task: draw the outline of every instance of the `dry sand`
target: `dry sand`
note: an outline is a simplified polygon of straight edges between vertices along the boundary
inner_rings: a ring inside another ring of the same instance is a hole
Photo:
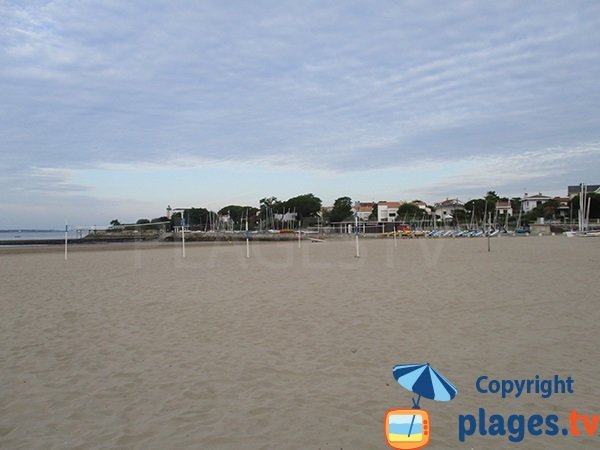
[[[255,244],[247,261],[244,245],[189,245],[184,260],[177,245],[74,249],[66,263],[60,250],[0,250],[0,368],[0,449],[384,449],[383,418],[387,408],[411,406],[411,394],[393,381],[391,368],[398,363],[430,362],[460,389],[457,398],[447,403],[422,400],[421,406],[431,413],[432,426],[431,448],[512,448],[506,437],[473,436],[464,443],[457,441],[458,416],[485,408],[489,414],[557,414],[564,423],[571,409],[590,414],[600,414],[599,281],[600,240],[557,237],[493,238],[491,254],[484,239],[401,240],[395,250],[392,240],[363,240],[360,259],[355,259],[353,240],[304,244],[300,250],[295,242]],[[575,393],[542,399],[535,395],[505,399],[475,392],[476,377],[486,374],[497,379],[563,376],[573,376]],[[599,448],[600,437],[526,436],[517,449]]]

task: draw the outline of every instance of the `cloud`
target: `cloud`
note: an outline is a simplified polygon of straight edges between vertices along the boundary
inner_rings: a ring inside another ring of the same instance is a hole
[[[4,2],[0,7],[0,143],[4,164],[0,176],[11,189],[66,192],[86,189],[85,183],[70,185],[68,172],[94,169],[151,170],[162,167],[208,167],[231,163],[341,174],[383,170],[392,166],[405,171],[431,160],[460,166],[466,160],[491,161],[497,154],[512,161],[548,148],[579,148],[600,140],[600,92],[597,88],[597,75],[600,71],[600,3],[580,1],[568,5],[513,2],[454,2],[439,9],[430,3],[382,1],[375,5],[353,2],[326,5],[321,2],[190,2],[108,1],[103,2],[56,0],[44,2]],[[554,178],[562,170],[584,171],[590,166],[581,158],[572,158],[573,169],[556,162],[556,169],[536,172]],[[503,176],[507,183],[519,183],[525,175]],[[444,172],[438,171],[439,186],[444,185]]]
[[[68,195],[72,193],[80,193],[91,190],[91,186],[71,182],[76,175],[74,171],[63,169],[38,167],[26,168],[9,168],[0,166],[0,170],[4,175],[0,180],[0,188],[7,196],[16,195],[24,192],[35,195]]]
[[[37,193],[21,192],[16,195],[0,198],[0,209],[3,213],[0,217],[0,229],[36,228],[41,229],[60,229],[66,220],[73,226],[108,226],[111,219],[118,218],[124,222],[133,222],[140,218],[153,218],[153,212],[157,218],[162,214],[151,202],[125,198],[100,199],[93,196],[84,194],[58,195],[54,193]]]
[[[24,226],[42,228],[59,228],[66,218],[70,223],[78,225],[107,225],[109,216],[119,217],[132,221],[156,210],[155,206],[151,201],[126,197],[128,192],[123,192],[121,197],[99,198],[92,186],[73,182],[78,176],[78,171],[39,167],[28,170],[14,171],[0,178],[0,190],[4,193],[0,198],[0,229],[20,228]],[[0,167],[0,172],[7,172],[6,167]]]
[[[512,196],[522,195],[527,191],[542,191],[551,195],[566,195],[567,186],[581,182],[591,182],[597,175],[597,169],[600,165],[600,141],[577,147],[569,148],[559,147],[547,148],[511,155],[494,155],[473,157],[462,162],[462,168],[447,176],[442,177],[436,182],[422,187],[421,193],[431,198],[448,196],[473,197],[480,197],[489,190],[497,190],[501,195]],[[587,166],[585,170],[580,169]]]

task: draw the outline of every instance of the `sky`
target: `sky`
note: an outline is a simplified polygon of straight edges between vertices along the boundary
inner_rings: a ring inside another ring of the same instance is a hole
[[[596,1],[362,1],[198,1],[106,0],[0,1],[0,228],[59,228],[65,224],[106,226],[113,218],[125,222],[164,215],[166,207],[204,207],[216,210],[230,204],[257,206],[262,197],[286,198],[312,192],[330,206],[337,197],[348,196],[357,201],[420,199],[432,203],[456,196],[465,202],[493,189],[502,196],[523,196],[524,192],[566,196],[567,185],[600,182],[600,3]]]

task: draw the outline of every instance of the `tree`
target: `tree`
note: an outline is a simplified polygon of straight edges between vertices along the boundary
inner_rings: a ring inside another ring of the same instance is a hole
[[[298,220],[302,221],[303,218],[310,217],[315,217],[320,212],[322,205],[321,199],[315,196],[311,193],[306,194],[288,199],[285,203],[286,210],[292,212],[296,211]]]
[[[335,200],[333,207],[329,215],[329,221],[334,222],[340,222],[352,217],[352,201],[350,197],[345,196],[339,198]]]
[[[112,219],[114,220],[110,221],[110,225],[113,227],[116,227],[121,225],[120,221],[117,219]]]
[[[396,216],[396,221],[403,222],[409,222],[413,220],[420,220],[424,213],[424,211],[417,205],[413,203],[403,203],[398,209]]]
[[[519,197],[514,197],[510,199],[511,207],[513,211],[513,215],[518,215],[522,207],[521,204],[521,198]]]
[[[249,222],[254,223],[256,220],[256,215],[259,210],[255,207],[235,205],[229,205],[223,208],[217,213],[222,216],[228,215],[230,219],[233,223],[235,227],[241,225],[241,221],[248,217]]]
[[[522,218],[525,223],[533,222],[542,217],[545,219],[552,219],[556,218],[556,215],[560,206],[559,200],[555,199],[550,199],[542,204],[537,206],[530,211]]]
[[[136,221],[136,224],[149,224],[150,222],[150,220],[149,219],[141,218]]]
[[[495,191],[487,191],[485,198],[475,199],[471,200],[465,204],[465,210],[467,214],[466,220],[470,220],[473,215],[473,210],[475,211],[474,215],[477,220],[487,220],[485,216],[486,212],[493,217],[495,212],[496,204],[500,198]]]
[[[186,227],[193,227],[191,226],[199,227],[204,224],[208,223],[208,218],[210,214],[215,215],[215,213],[204,208],[191,208],[183,211]],[[181,226],[182,212],[178,211],[172,215],[170,220],[171,224],[171,227],[177,227]]]
[[[456,209],[453,214],[452,225],[455,226],[461,226],[468,223],[470,219],[470,215],[468,218],[466,211],[462,209]]]
[[[485,200],[487,204],[487,212],[493,217],[495,212],[496,204],[500,199],[500,198],[496,193],[495,191],[488,191],[485,196]]]
[[[495,191],[488,191],[486,194],[485,199],[491,201],[496,202],[501,199],[500,198],[496,193]]]
[[[170,224],[170,225],[172,229],[176,227],[181,226],[181,212],[176,212],[171,215]]]
[[[469,221],[473,215],[477,221],[483,219],[486,207],[486,199],[479,199],[473,199],[467,202],[464,206],[468,216]]]
[[[376,202],[373,202],[372,210],[371,213],[368,218],[369,221],[377,221],[378,219],[378,206]]]
[[[541,217],[542,215],[546,219],[555,219],[557,214],[560,207],[560,201],[557,199],[551,199],[547,201],[542,205]]]
[[[220,209],[217,213],[221,216],[228,216],[234,225],[234,226],[239,223],[245,211],[245,207],[238,205],[229,205]]]
[[[151,219],[150,223],[153,224],[168,222],[170,222],[170,219],[165,216],[161,216],[161,217]],[[169,224],[163,227],[168,231],[172,230],[171,229],[171,225]],[[156,225],[152,228],[159,230],[164,224],[162,225]]]
[[[274,214],[283,212],[284,208],[283,203],[279,201],[276,197],[272,196],[260,199],[259,204],[260,208],[258,213],[260,221],[264,224],[266,228],[275,228],[275,223]]]
[[[270,196],[272,197],[267,197],[260,199],[259,204],[261,213],[266,210],[269,209],[273,211],[282,205],[282,202],[278,200],[276,196]],[[280,212],[282,211],[278,211],[276,212]]]
[[[193,227],[200,227],[208,222],[210,214],[214,218],[215,213],[204,208],[192,208],[184,210],[186,226]],[[176,225],[180,225],[180,219],[178,224]]]

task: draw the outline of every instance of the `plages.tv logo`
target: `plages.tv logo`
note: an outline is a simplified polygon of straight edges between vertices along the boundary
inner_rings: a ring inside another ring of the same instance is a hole
[[[438,401],[449,401],[456,396],[457,390],[451,382],[431,367],[429,363],[424,364],[417,364],[395,365],[392,371],[394,377],[399,384],[406,389],[418,395],[417,399],[412,399],[412,408],[389,409],[386,413],[384,420],[384,430],[387,443],[391,448],[407,450],[418,449],[426,447],[430,443],[431,425],[428,411],[420,409],[420,403],[421,397]]]

